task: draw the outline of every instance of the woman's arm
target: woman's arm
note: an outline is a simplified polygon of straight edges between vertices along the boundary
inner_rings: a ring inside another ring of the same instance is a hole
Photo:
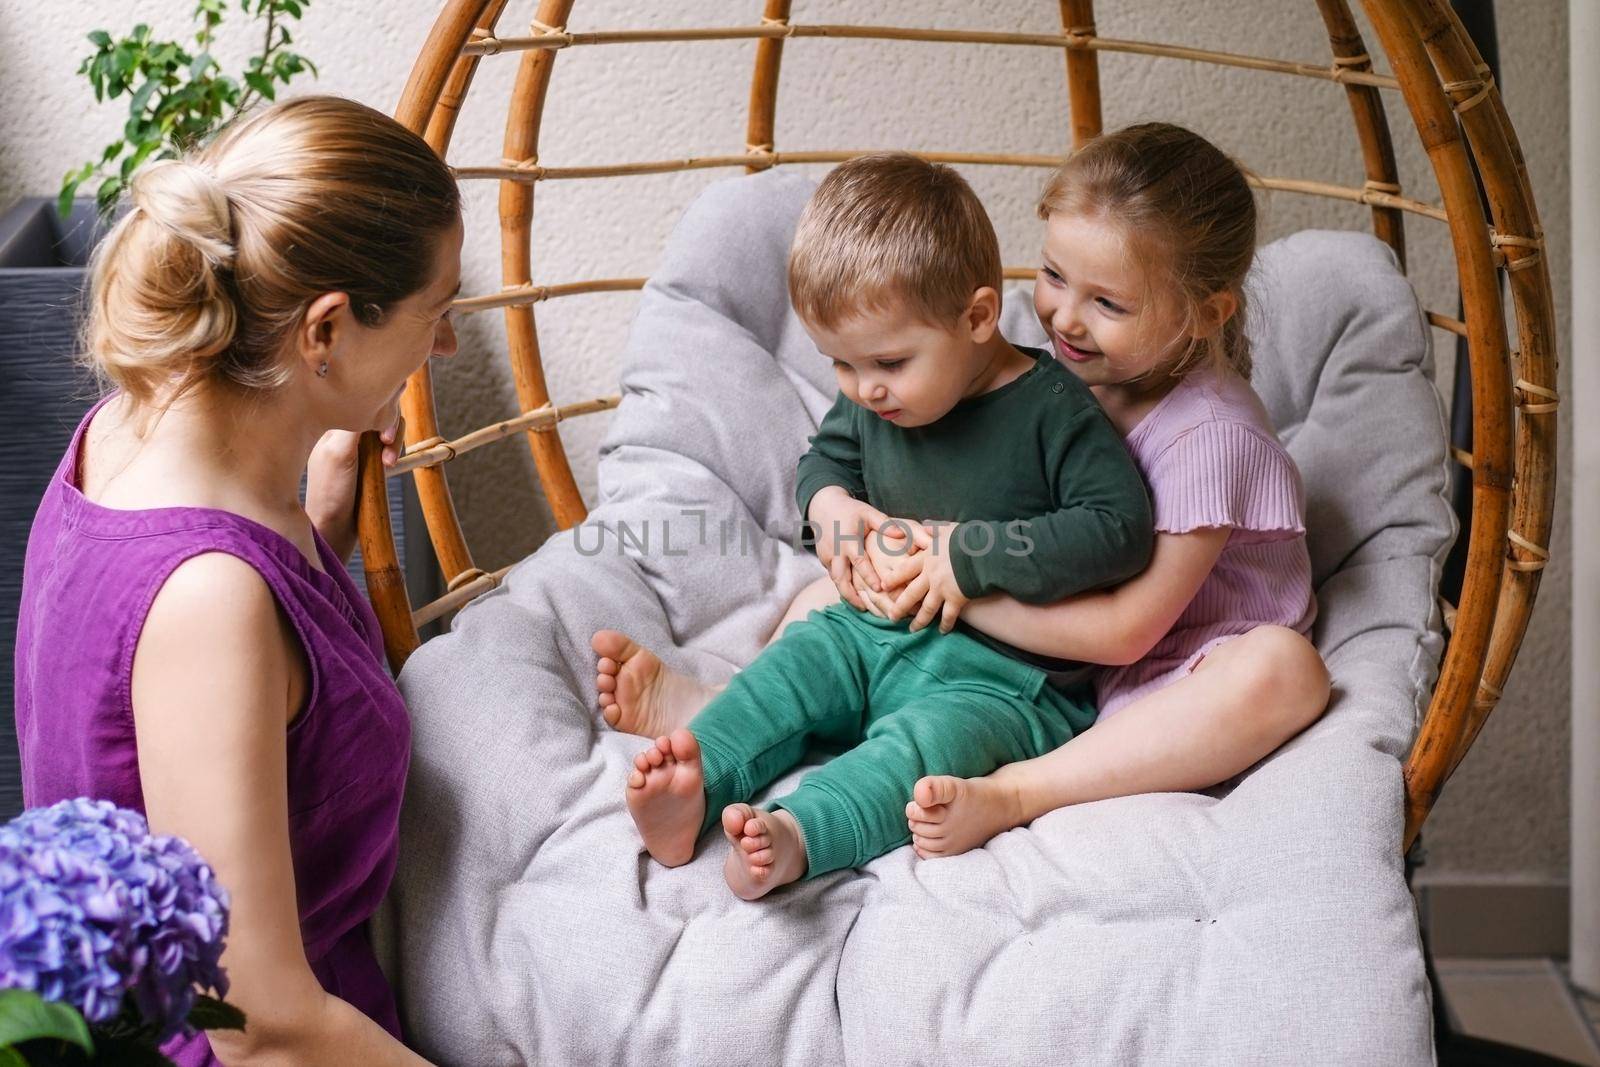
[[[1143,657],[1170,630],[1199,589],[1219,558],[1231,529],[1207,528],[1180,534],[1157,533],[1150,565],[1136,577],[1111,589],[1080,594],[1052,604],[1025,604],[1007,596],[993,595],[968,602],[960,618],[974,628],[1018,648],[1053,657],[1107,665],[1129,664]],[[880,575],[892,575],[892,563],[877,564]]]
[[[244,1034],[215,1030],[209,1035],[218,1058],[228,1064],[358,1063],[380,1065],[415,1065],[425,1063],[359,1011],[321,989],[303,954],[289,839],[286,728],[308,689],[307,669],[298,640],[257,571],[233,556],[212,552],[187,561],[165,582],[147,617],[134,658],[132,696],[141,783],[151,830],[183,836],[202,854],[231,896],[230,932],[222,960],[231,980],[230,1000],[248,1016]]]

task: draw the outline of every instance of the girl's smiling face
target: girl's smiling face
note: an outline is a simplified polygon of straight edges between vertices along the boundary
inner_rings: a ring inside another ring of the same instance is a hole
[[[1089,386],[1123,386],[1162,377],[1151,373],[1174,359],[1186,336],[1182,309],[1158,292],[1136,259],[1132,246],[1120,228],[1104,217],[1057,212],[1047,218],[1043,259],[1034,290],[1035,309],[1059,360]]]

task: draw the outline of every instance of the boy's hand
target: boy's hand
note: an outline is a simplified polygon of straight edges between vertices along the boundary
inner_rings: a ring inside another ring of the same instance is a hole
[[[818,491],[813,497],[808,509],[808,518],[816,528],[815,544],[819,559],[827,568],[830,577],[846,602],[862,612],[871,610],[855,588],[858,580],[873,592],[880,591],[883,586],[867,554],[867,540],[888,517],[865,502],[852,498],[842,487],[830,486]]]
[[[909,520],[890,518],[867,538],[867,557],[880,581],[881,588],[875,591],[857,574],[853,579],[854,590],[866,605],[867,612],[882,618],[890,619],[895,596],[909,578],[920,570],[920,565],[906,566],[908,558],[921,550],[916,547],[908,534],[919,525]]]
[[[889,518],[867,541],[867,555],[880,581],[883,592],[893,592],[904,586],[918,571],[920,565],[910,565],[909,559],[925,549],[918,546],[916,539],[918,534],[927,535],[926,529],[914,521],[900,518]]]
[[[902,618],[916,608],[910,627],[912,633],[930,624],[938,617],[940,631],[945,634],[952,630],[968,600],[961,590],[954,573],[948,538],[954,534],[955,523],[936,523],[913,529],[913,541],[923,550],[908,558],[904,566],[907,571],[914,567],[916,571],[909,579],[904,589],[895,600],[890,618]]]

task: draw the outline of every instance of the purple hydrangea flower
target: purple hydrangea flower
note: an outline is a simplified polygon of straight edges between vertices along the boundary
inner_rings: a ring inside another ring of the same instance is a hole
[[[144,1022],[158,1029],[162,1040],[181,1030],[199,989],[225,996],[229,984],[219,962],[228,926],[228,896],[199,855],[179,837],[151,836],[145,818],[110,803],[79,798],[28,811],[0,828],[0,988],[23,988],[79,1009],[90,1023],[105,1022],[117,1015],[129,995]]]

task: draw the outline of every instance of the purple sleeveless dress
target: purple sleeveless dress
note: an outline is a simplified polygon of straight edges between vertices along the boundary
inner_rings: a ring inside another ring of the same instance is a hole
[[[307,704],[287,729],[290,838],[300,923],[307,960],[323,987],[399,1036],[395,1000],[372,950],[366,923],[390,885],[397,857],[398,816],[409,758],[410,724],[400,695],[385,667],[378,621],[330,548],[317,536],[323,572],[312,568],[291,541],[252,520],[221,510],[198,508],[115,510],[92,503],[78,489],[79,452],[93,410],[80,426],[38,509],[27,548],[16,644],[16,716],[26,805],[37,807],[82,794],[144,812],[131,703],[131,672],[135,648],[151,603],[170,574],[184,561],[201,553],[225,551],[257,569],[300,638],[311,670]],[[203,1034],[169,1043],[165,1052],[185,1067],[217,1063]]]

